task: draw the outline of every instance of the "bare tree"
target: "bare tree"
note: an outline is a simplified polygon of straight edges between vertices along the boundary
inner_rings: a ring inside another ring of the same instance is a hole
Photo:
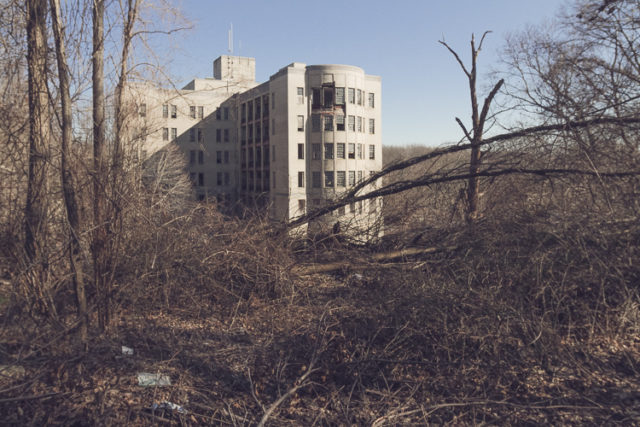
[[[466,218],[468,223],[473,223],[478,217],[479,180],[477,176],[480,169],[481,161],[481,145],[488,113],[492,102],[494,98],[504,83],[503,79],[498,81],[485,99],[481,110],[479,110],[476,85],[477,83],[477,59],[482,47],[485,38],[489,32],[485,32],[481,38],[480,42],[476,48],[474,35],[472,35],[470,44],[471,50],[471,68],[467,69],[457,53],[444,41],[439,42],[448,49],[455,58],[467,77],[468,81],[470,97],[472,126],[470,133],[460,119],[456,117],[457,122],[463,130],[465,136],[470,143],[469,177],[468,182],[466,204]]]
[[[106,154],[104,75],[104,15],[105,7],[104,0],[94,0],[92,11],[93,24],[92,79],[93,107],[93,192],[93,205],[94,227],[92,247],[92,252],[94,268],[94,281],[98,301],[98,320],[100,329],[104,330],[109,325],[109,299],[110,291],[107,276],[108,267],[107,262],[107,226],[106,203],[106,185],[108,181],[108,172]]]
[[[27,0],[27,52],[28,72],[29,124],[29,165],[27,195],[25,214],[25,251],[29,260],[40,264],[46,268],[47,261],[43,259],[44,253],[43,248],[46,244],[47,232],[47,196],[48,191],[47,172],[50,153],[49,145],[49,119],[46,64],[47,48],[46,22],[47,6],[46,0]]]
[[[79,237],[81,233],[80,218],[74,175],[69,162],[71,156],[72,124],[72,111],[69,79],[70,75],[68,67],[65,43],[65,32],[61,17],[59,0],[50,0],[50,11],[57,58],[61,112],[61,127],[62,131],[60,144],[61,158],[60,169],[66,216],[69,228],[69,259],[73,277],[78,315],[80,319],[80,326],[79,333],[81,341],[85,342],[87,338],[87,305],[85,289],[85,282],[81,257],[81,247]]]

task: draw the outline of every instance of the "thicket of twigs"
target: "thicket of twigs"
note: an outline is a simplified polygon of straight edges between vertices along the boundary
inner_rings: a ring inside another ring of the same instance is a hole
[[[568,178],[557,183],[517,176],[505,181],[484,182],[491,205],[483,205],[484,216],[471,228],[455,210],[455,201],[443,196],[459,191],[444,183],[415,193],[425,198],[402,211],[413,219],[411,236],[405,223],[375,247],[352,246],[337,238],[311,248],[354,260],[355,269],[343,268],[330,274],[305,275],[299,265],[311,261],[309,245],[275,232],[268,222],[225,218],[212,205],[177,203],[175,209],[160,209],[144,188],[123,224],[120,261],[114,275],[115,325],[107,334],[90,336],[86,352],[73,337],[72,293],[63,277],[51,293],[59,314],[56,322],[34,310],[14,310],[13,284],[23,272],[9,247],[20,243],[4,241],[0,364],[10,367],[1,381],[0,409],[8,423],[151,424],[157,423],[250,425],[260,423],[303,425],[430,423],[633,423],[638,421],[640,308],[638,296],[640,227],[634,209],[619,195],[632,193],[637,185],[633,179],[606,184],[594,179]],[[435,248],[430,254],[379,262],[373,260],[374,253],[410,246]],[[139,371],[169,375],[172,386],[144,388],[136,382]],[[583,195],[594,185],[607,195],[611,209],[602,210]],[[150,409],[152,403],[175,402],[187,412]],[[122,356],[120,345],[134,347],[134,356]],[[522,190],[506,192],[504,186]]]

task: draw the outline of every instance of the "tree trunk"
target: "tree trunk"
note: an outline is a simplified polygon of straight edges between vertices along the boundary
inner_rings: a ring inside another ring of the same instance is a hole
[[[80,229],[79,211],[75,189],[74,177],[69,164],[70,148],[72,137],[72,116],[68,65],[64,41],[65,37],[65,32],[62,24],[59,0],[50,0],[51,16],[58,68],[59,88],[61,99],[62,118],[61,161],[61,178],[64,200],[69,228],[69,254],[76,299],[77,310],[80,323],[79,334],[81,342],[85,344],[87,337],[87,308],[84,278],[80,255],[81,250],[79,241]]]
[[[47,183],[47,164],[49,157],[49,128],[48,99],[46,71],[46,57],[47,53],[46,36],[46,0],[27,0],[27,48],[29,119],[29,149],[27,195],[25,211],[25,251],[29,261],[34,265],[39,264],[44,270],[48,269],[43,249],[46,245],[47,229],[46,225],[48,188]]]
[[[94,198],[93,202],[94,228],[92,247],[92,252],[94,267],[94,281],[96,289],[99,327],[102,331],[107,328],[109,321],[109,301],[110,297],[109,282],[107,276],[107,229],[106,200],[105,193],[108,180],[108,173],[106,161],[105,132],[104,68],[104,0],[93,0],[92,16],[93,20],[92,90],[93,100],[93,176]]]

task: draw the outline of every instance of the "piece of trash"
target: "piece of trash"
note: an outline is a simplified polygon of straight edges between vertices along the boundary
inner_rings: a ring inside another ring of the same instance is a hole
[[[122,354],[125,355],[133,355],[134,353],[134,349],[123,345],[122,348]]]
[[[171,402],[167,401],[164,401],[160,403],[159,404],[155,403],[151,405],[150,410],[153,412],[159,410],[168,410],[173,412],[177,412],[182,414],[186,414],[187,411],[181,406]]]
[[[24,367],[17,365],[0,365],[0,379],[4,379],[8,378],[15,379],[20,379],[24,377],[26,373]]]
[[[137,375],[139,386],[147,387],[148,386],[170,386],[171,382],[169,376],[167,375],[142,372]]]

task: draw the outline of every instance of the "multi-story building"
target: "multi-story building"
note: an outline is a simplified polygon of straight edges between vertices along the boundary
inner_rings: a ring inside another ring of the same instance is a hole
[[[181,90],[153,89],[145,85],[131,86],[143,122],[137,126],[143,129],[142,157],[148,156],[170,142],[178,144],[187,157],[189,170],[196,196],[201,199],[215,197],[220,201],[237,202],[267,210],[270,217],[276,220],[290,220],[335,198],[381,168],[381,77],[366,75],[360,67],[341,65],[311,65],[293,63],[281,69],[262,84],[255,83],[255,59],[223,55],[214,61],[214,78],[195,79]],[[320,223],[329,224],[339,221],[344,226],[355,225],[355,229],[368,231],[369,235],[378,236],[381,231],[373,226],[378,224],[381,200],[371,200],[348,205]]]

